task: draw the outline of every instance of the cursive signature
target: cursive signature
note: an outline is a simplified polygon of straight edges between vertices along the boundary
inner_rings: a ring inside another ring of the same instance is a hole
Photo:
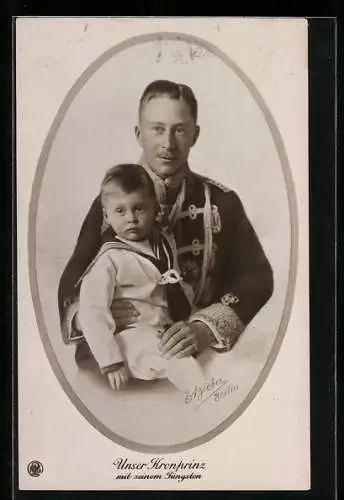
[[[185,391],[185,404],[188,405],[192,403],[196,404],[196,409],[202,406],[205,402],[209,401],[218,402],[238,390],[238,384],[230,384],[228,380],[220,377],[216,378],[212,376],[212,379],[201,386],[197,384],[193,386],[192,390]]]

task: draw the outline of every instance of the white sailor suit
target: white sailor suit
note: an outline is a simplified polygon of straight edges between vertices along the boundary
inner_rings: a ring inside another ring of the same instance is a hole
[[[167,360],[161,354],[158,347],[160,338],[158,334],[173,323],[169,305],[169,297],[177,304],[180,320],[183,316],[180,312],[184,304],[186,308],[184,317],[190,316],[193,296],[192,288],[186,284],[182,288],[178,266],[171,247],[172,242],[171,238],[163,237],[164,249],[168,248],[166,263],[159,262],[149,240],[137,242],[128,241],[117,237],[110,227],[107,231],[108,241],[103,244],[97,255],[80,279],[79,320],[84,338],[100,369],[103,374],[113,370],[118,363],[125,362],[132,377],[147,380],[159,378],[168,378],[181,389],[189,387],[190,383],[203,383],[202,371],[194,357]],[[113,304],[121,300],[130,301],[138,314],[125,324],[117,325],[112,310]]]

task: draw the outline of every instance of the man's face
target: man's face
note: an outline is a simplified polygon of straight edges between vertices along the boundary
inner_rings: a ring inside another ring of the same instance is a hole
[[[148,237],[153,227],[156,211],[156,202],[147,194],[145,190],[136,191],[131,193],[126,193],[114,183],[111,187],[111,193],[108,197],[103,211],[105,216],[105,220],[109,223],[117,235],[130,241],[141,241]]]
[[[139,125],[136,127],[135,132],[139,143],[143,149],[144,158],[150,168],[161,178],[165,178],[173,175],[182,167],[186,164],[190,149],[195,143],[199,134],[199,128],[191,114],[189,106],[182,100],[174,99],[162,96],[153,98],[144,105],[139,120]]]

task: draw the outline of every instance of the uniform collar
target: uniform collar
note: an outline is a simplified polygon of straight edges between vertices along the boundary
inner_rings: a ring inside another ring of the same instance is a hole
[[[180,189],[183,180],[188,178],[191,172],[187,163],[182,167],[172,176],[163,179],[156,174],[149,166],[145,161],[143,155],[139,162],[145,169],[150,176],[154,184],[157,196],[159,203],[164,204],[173,204]]]

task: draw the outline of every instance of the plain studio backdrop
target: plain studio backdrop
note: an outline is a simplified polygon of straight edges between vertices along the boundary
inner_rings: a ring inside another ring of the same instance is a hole
[[[209,432],[231,415],[245,399],[256,382],[266,362],[278,332],[287,293],[291,244],[290,218],[286,183],[273,136],[257,103],[238,75],[219,58],[201,47],[178,41],[154,41],[134,45],[113,56],[98,69],[81,89],[67,111],[55,138],[46,163],[38,201],[36,228],[36,264],[39,298],[48,335],[59,364],[76,395],[95,417],[111,431],[125,439],[145,445],[172,445],[189,441]],[[138,162],[141,152],[134,135],[139,99],[146,85],[156,79],[169,79],[191,85],[199,104],[200,137],[188,160],[192,170],[222,183],[237,192],[256,231],[273,268],[275,288],[271,299],[250,324],[232,352],[215,356],[208,362],[209,377],[220,375],[239,388],[217,404],[205,404],[196,412],[185,405],[183,396],[166,382],[149,385],[143,389],[134,385],[129,390],[118,393],[111,392],[104,381],[77,371],[74,360],[74,348],[63,345],[58,316],[57,291],[60,276],[75,246],[80,227],[93,200],[98,195],[100,183],[106,170],[117,162]],[[176,418],[183,418],[183,426],[175,426]],[[140,426],[136,422],[140,414]]]

